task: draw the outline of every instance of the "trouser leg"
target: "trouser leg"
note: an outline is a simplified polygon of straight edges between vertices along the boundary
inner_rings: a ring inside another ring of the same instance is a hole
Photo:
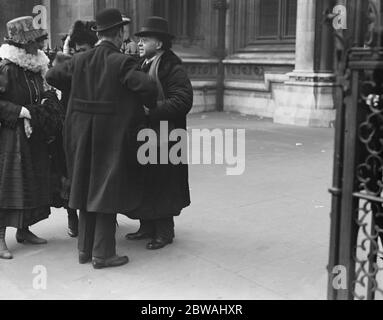
[[[79,218],[79,223],[78,246],[78,250],[87,254],[91,255],[94,243],[95,230],[96,224],[96,213],[91,213],[84,211],[80,211]]]
[[[6,228],[5,226],[3,227],[0,226],[0,251],[1,249],[1,245],[4,245],[5,241]]]
[[[92,257],[102,259],[107,259],[116,255],[116,243],[115,239],[116,227],[116,214],[112,214],[96,213],[96,223],[93,250]]]
[[[0,212],[0,244],[4,246],[5,242],[5,237],[6,231],[5,220],[2,214]],[[1,247],[0,249],[1,251]]]
[[[77,210],[68,208],[67,211],[68,217],[72,217],[76,216],[77,218]]]
[[[171,218],[158,219],[153,222],[155,222],[156,236],[159,237],[169,240],[174,238],[175,235],[174,230],[174,225],[175,227],[174,221],[174,217],[169,217]]]
[[[69,209],[68,207],[67,211],[68,215],[68,232],[71,237],[76,237],[78,234],[78,226],[79,222],[77,214],[77,211],[73,209]]]
[[[6,233],[6,227],[4,226],[0,226],[0,252],[5,251],[5,250],[8,251],[8,250],[5,239]]]
[[[153,220],[140,220],[140,225],[139,232],[142,232],[148,234],[154,234],[155,230],[155,224]]]
[[[4,215],[0,213],[0,227],[6,227],[5,223],[5,219]]]

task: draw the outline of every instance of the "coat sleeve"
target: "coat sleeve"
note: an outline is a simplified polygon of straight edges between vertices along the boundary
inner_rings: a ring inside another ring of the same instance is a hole
[[[193,91],[191,83],[184,68],[180,66],[176,66],[167,78],[166,83],[163,83],[164,90],[166,98],[162,101],[159,101],[156,108],[150,110],[149,115],[151,122],[158,122],[162,120],[175,120],[181,117],[185,117],[192,107],[193,103]]]
[[[121,67],[121,74],[120,79],[123,85],[134,92],[135,92],[142,98],[143,104],[149,108],[155,108],[157,101],[158,89],[155,80],[145,73],[139,70],[138,64],[134,58],[127,57],[124,61]]]
[[[23,106],[15,104],[10,101],[6,100],[4,96],[10,89],[11,82],[9,73],[10,69],[8,65],[1,64],[0,67],[0,120],[1,124],[7,127],[12,128],[16,126],[22,107]]]
[[[48,71],[46,75],[46,80],[48,84],[62,91],[70,91],[71,89],[71,85],[73,70],[74,60],[73,58],[57,64]]]

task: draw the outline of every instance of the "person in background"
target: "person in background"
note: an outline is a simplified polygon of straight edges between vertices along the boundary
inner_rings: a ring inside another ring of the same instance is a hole
[[[125,54],[134,55],[138,55],[138,47],[136,43],[131,38],[130,29],[130,25],[131,19],[129,18],[125,15],[123,15],[123,20],[127,22],[127,23],[124,27],[124,34],[123,43],[121,47],[121,52]]]
[[[70,47],[74,48],[75,53],[79,53],[87,51],[95,47],[95,46],[98,41],[97,34],[91,29],[96,25],[95,21],[83,21],[79,20],[74,23],[71,34],[69,35]]]
[[[146,23],[136,35],[140,38],[138,43],[141,60],[142,70],[147,73],[156,80],[159,92],[156,108],[146,110],[149,124],[159,136],[160,121],[166,121],[169,129],[181,129],[186,130],[186,117],[193,104],[193,91],[191,83],[179,57],[171,50],[173,37],[168,30],[168,22],[163,18],[154,16],[147,19]],[[173,241],[174,235],[174,216],[180,215],[182,209],[190,205],[190,196],[188,180],[188,166],[185,162],[176,165],[170,164],[148,164],[148,174],[145,189],[146,197],[139,208],[128,213],[128,216],[134,219],[140,219],[140,229],[135,233],[127,234],[126,239],[131,240],[151,239],[147,245],[147,249],[154,250],[162,248]],[[161,159],[160,154],[161,140],[157,144],[157,159]],[[170,149],[174,143],[170,142],[166,147]]]
[[[12,259],[13,255],[7,247],[5,239],[6,227],[12,227],[17,228],[16,237],[17,242],[38,245],[47,244],[46,240],[37,236],[30,231],[29,227],[49,217],[51,204],[50,161],[49,143],[62,128],[57,98],[52,91],[48,91],[48,87],[44,81],[44,77],[48,69],[49,60],[42,50],[43,42],[47,35],[45,31],[33,28],[33,17],[21,17],[7,22],[8,35],[0,49],[0,217],[0,259]]]

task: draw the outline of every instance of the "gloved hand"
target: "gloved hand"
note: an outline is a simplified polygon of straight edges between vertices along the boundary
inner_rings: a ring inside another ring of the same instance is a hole
[[[33,131],[30,120],[26,118],[24,118],[24,127],[25,133],[28,139],[30,138],[33,132]]]
[[[24,107],[23,106],[19,115],[19,118],[22,118],[31,119],[31,115],[28,109]]]

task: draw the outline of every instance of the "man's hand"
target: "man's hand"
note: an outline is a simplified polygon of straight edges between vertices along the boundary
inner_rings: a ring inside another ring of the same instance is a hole
[[[145,115],[149,115],[150,109],[145,106],[144,107]]]
[[[25,133],[28,139],[31,137],[33,130],[29,119],[24,118],[24,125]]]
[[[28,109],[24,107],[23,106],[19,115],[19,118],[31,119],[31,115]]]

